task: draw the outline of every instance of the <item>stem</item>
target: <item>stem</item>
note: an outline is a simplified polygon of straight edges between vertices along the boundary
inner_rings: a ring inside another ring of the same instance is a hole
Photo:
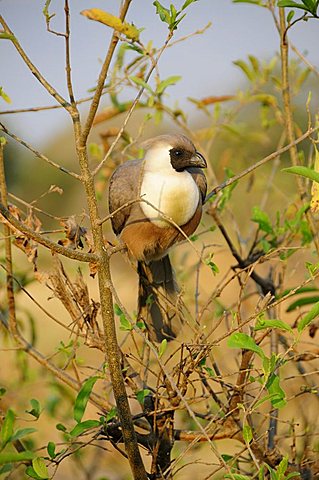
[[[105,337],[106,355],[111,378],[114,395],[118,409],[125,446],[131,467],[134,479],[139,480],[146,480],[147,478],[144,466],[139,451],[125,386],[122,374],[121,360],[118,345],[114,318],[113,303],[113,299],[110,287],[111,283],[111,279],[108,254],[105,249],[102,228],[100,224],[95,193],[94,178],[90,172],[86,147],[77,146],[77,150],[82,175],[82,179],[86,192],[94,242],[95,247],[95,251],[99,257],[98,270],[98,277],[101,306],[101,311]],[[76,138],[80,138],[80,124],[76,122],[75,127]]]
[[[285,14],[285,8],[279,8],[280,43],[281,58],[282,80],[282,96],[283,100],[287,135],[288,140],[291,145],[289,152],[292,164],[296,167],[299,163],[298,152],[295,140],[294,120],[291,102],[289,75],[289,48],[287,34]],[[316,233],[316,230],[311,212],[308,209],[305,213],[310,229],[312,233],[314,242],[317,252],[319,252],[319,240]],[[301,201],[305,198],[307,193],[303,185],[303,181],[301,177],[297,175],[297,184]]]
[[[87,139],[92,127],[93,123],[100,101],[109,67],[114,54],[115,49],[119,41],[119,37],[118,33],[114,29],[108,51],[99,75],[97,86],[90,108],[90,110],[82,133],[80,139],[80,144],[82,147],[86,145]],[[122,7],[120,12],[119,17],[123,22],[129,7],[132,0],[125,0]]]
[[[7,293],[8,308],[9,316],[9,329],[14,338],[16,338],[18,334],[18,329],[16,317],[16,313],[14,293],[13,282],[12,254],[11,241],[11,232],[9,226],[4,223],[5,249],[6,279]],[[0,137],[0,187],[1,201],[7,208],[7,191],[5,175],[4,162],[4,156],[3,154],[5,142],[4,137]]]
[[[71,106],[43,76],[35,65],[33,64],[28,56],[22,48],[19,42],[9,27],[6,23],[3,17],[0,14],[0,22],[5,32],[12,36],[12,42],[22,59],[28,67],[32,73],[48,92],[51,95],[56,99],[56,101],[68,111],[70,111]]]
[[[319,127],[314,127],[309,129],[302,135],[296,139],[290,142],[289,144],[273,153],[265,157],[256,163],[255,163],[237,175],[234,176],[217,186],[208,193],[205,200],[205,203],[211,198],[219,192],[230,185],[244,177],[261,166],[276,158],[289,150],[307,138],[313,133],[319,129]]]
[[[130,107],[129,106],[128,112],[117,135],[115,139],[108,150],[105,156],[99,164],[94,170],[93,175],[96,175],[105,164],[108,159],[113,151],[115,147],[123,133],[126,126],[134,110],[137,106],[140,99],[144,91],[144,87],[141,87],[138,93]],[[155,60],[153,60],[152,64],[144,79],[145,83],[148,82],[153,72],[157,65],[162,54],[167,47],[173,35],[173,31],[170,31],[164,44],[160,50]]]
[[[16,219],[6,207],[0,201],[0,213],[7,221],[11,225],[16,229],[27,237],[44,246],[54,252],[75,260],[91,263],[97,263],[99,259],[97,255],[93,253],[88,253],[82,252],[78,250],[74,250],[71,248],[65,247],[51,240],[47,237],[41,234],[36,232],[23,223]]]
[[[95,115],[99,104],[108,70],[117,44],[119,40],[117,33],[114,31],[99,77],[96,90],[91,105],[88,117],[83,130],[80,121],[79,113],[74,103],[71,114],[73,122],[77,155],[81,172],[81,178],[86,194],[95,252],[98,256],[98,278],[102,319],[105,337],[105,351],[115,399],[121,424],[123,438],[134,480],[147,480],[145,468],[140,454],[122,372],[121,358],[117,340],[114,316],[109,259],[109,255],[105,248],[102,227],[99,216],[95,190],[94,177],[90,170],[87,149],[87,139],[92,127]],[[132,0],[124,0],[119,17],[123,21]]]
[[[54,162],[31,146],[31,145],[10,131],[1,122],[0,125],[0,131],[2,131],[19,143],[31,151],[36,156],[42,160],[43,160],[52,166],[78,180],[81,179],[79,175]]]
[[[72,83],[71,72],[70,49],[70,20],[69,1],[65,0],[65,4],[64,8],[65,12],[65,60],[66,78],[69,95],[70,102],[73,108],[76,106],[75,102]]]

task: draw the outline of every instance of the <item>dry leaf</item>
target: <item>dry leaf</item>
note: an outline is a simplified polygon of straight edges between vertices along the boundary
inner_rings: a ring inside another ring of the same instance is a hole
[[[60,222],[64,229],[65,234],[66,238],[58,241],[59,244],[67,247],[75,249],[79,247],[82,248],[84,247],[83,240],[86,239],[87,229],[76,223],[75,216],[73,216],[64,221]]]
[[[14,244],[25,253],[29,262],[33,264],[34,271],[36,272],[37,270],[38,245],[28,237],[22,234],[10,226],[11,230],[13,230],[15,237]],[[32,230],[36,232],[39,232],[41,228],[41,221],[35,215],[32,209],[30,209],[28,215],[25,220],[22,220],[21,215],[21,211],[15,206],[9,206],[9,209],[12,215]]]
[[[90,9],[82,11],[81,14],[92,20],[97,21],[106,25],[123,34],[128,38],[136,42],[139,38],[139,31],[134,25],[124,22],[119,18],[107,12],[97,8],[92,8],[94,9]]]

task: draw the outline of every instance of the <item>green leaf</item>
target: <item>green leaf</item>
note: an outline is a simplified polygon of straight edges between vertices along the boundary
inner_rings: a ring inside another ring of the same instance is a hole
[[[37,419],[38,419],[41,413],[41,409],[39,401],[35,399],[31,399],[30,402],[32,409],[28,410],[26,410],[26,413],[28,413],[33,416]]]
[[[0,88],[0,97],[2,97],[5,102],[10,104],[11,103],[11,99],[10,98],[5,92],[1,86]]]
[[[278,7],[285,7],[298,8],[308,12],[315,16],[316,16],[316,11],[318,7],[318,1],[317,3],[312,1],[313,0],[302,0],[304,4],[301,4],[291,0],[279,0],[278,3]]]
[[[251,70],[247,64],[247,63],[242,60],[239,60],[232,62],[241,69],[250,81],[253,81],[255,78],[255,73]]]
[[[289,305],[287,309],[286,308],[286,312],[290,312],[298,308],[299,307],[306,305],[313,304],[317,302],[319,302],[319,297],[317,296],[313,296],[315,297],[305,297],[301,298]]]
[[[130,322],[126,317],[119,306],[116,303],[114,306],[114,311],[117,316],[119,316],[120,320],[120,329],[124,331],[129,331],[133,330],[133,326]]]
[[[9,464],[11,463],[3,465],[0,469],[0,476],[5,473],[6,473],[10,472],[13,468],[13,464]]]
[[[310,179],[315,182],[319,183],[319,172],[314,171],[314,170],[307,167],[301,166],[294,166],[282,169],[283,172],[287,172],[287,173],[299,175]]]
[[[142,79],[138,77],[134,76],[129,76],[130,80],[132,81],[137,85],[141,87],[142,87],[147,90],[153,95],[154,95],[154,93],[151,87]]]
[[[215,262],[212,261],[214,255],[212,252],[206,259],[205,257],[204,263],[210,268],[214,275],[218,274],[219,273],[219,269]]]
[[[113,406],[115,407],[112,407],[110,411],[107,414],[106,418],[106,422],[109,422],[110,421],[117,416],[117,407]]]
[[[28,461],[33,459],[35,455],[34,453],[30,451],[16,452],[12,452],[0,453],[0,464],[14,463],[24,461]]]
[[[70,435],[74,437],[77,436],[81,435],[81,434],[90,429],[95,428],[101,425],[101,422],[97,420],[87,420],[77,424],[70,432]]]
[[[237,480],[250,480],[251,477],[247,477],[249,476],[233,473],[229,474],[227,474],[223,477],[226,479]],[[248,3],[250,3],[249,1]]]
[[[161,81],[157,88],[155,93],[158,95],[161,95],[168,86],[176,84],[177,82],[181,80],[182,77],[180,76],[170,76],[165,80]]]
[[[318,288],[314,287],[302,287],[297,289],[296,289],[294,293],[291,296],[297,295],[301,293],[316,292],[318,292],[319,290]],[[280,295],[276,296],[276,298],[280,298],[284,297],[294,290],[294,288],[290,288],[285,290]],[[319,268],[319,263],[318,266]]]
[[[288,466],[288,456],[284,456],[286,457],[283,457],[280,463],[277,468],[277,475],[278,475],[280,479],[286,471]]]
[[[47,468],[43,459],[44,458],[38,457],[37,457],[32,460],[32,466],[35,472],[38,476],[39,478],[44,479],[48,479],[49,476]]]
[[[298,472],[292,472],[288,474],[285,478],[285,480],[290,480],[292,478],[299,477],[302,475]]]
[[[233,190],[237,187],[239,181],[235,181],[235,182],[223,189],[218,203],[218,208],[220,211],[224,208],[226,204],[230,199],[232,195]],[[234,172],[229,168],[225,168],[225,180],[227,180],[235,176]]]
[[[98,376],[94,376],[87,379],[82,386],[75,400],[73,416],[76,422],[81,422],[91,393],[94,386],[96,382],[99,378]]]
[[[139,403],[142,405],[144,404],[145,397],[146,397],[152,392],[148,389],[144,389],[136,393],[136,397]]]
[[[1,387],[0,390],[0,397],[4,395],[6,393],[6,389],[3,387]]]
[[[55,450],[56,446],[54,442],[50,441],[47,446],[47,451],[51,459],[54,459],[56,456]]]
[[[163,339],[159,347],[159,357],[161,358],[165,352],[167,347],[167,339]]]
[[[156,15],[157,13],[160,17],[161,21],[166,23],[169,24],[170,24],[170,18],[171,20],[170,11],[162,5],[161,4],[160,2],[156,0],[156,1],[153,2],[153,4],[156,8]]]
[[[210,367],[205,366],[204,369],[208,374],[210,377],[215,378],[216,376],[214,370]]]
[[[263,351],[255,342],[253,338],[243,333],[239,332],[235,333],[233,333],[229,338],[227,343],[228,347],[233,348],[238,348],[253,351],[259,356],[263,359],[265,355]]]
[[[183,5],[182,4],[181,11],[182,11],[187,8],[190,4],[194,3],[199,0],[186,0]]]
[[[18,430],[11,436],[10,441],[12,442],[22,438],[33,433],[37,431],[37,429],[33,428],[23,428],[25,429],[20,429]]]
[[[271,403],[274,407],[279,409],[284,407],[286,404],[285,393],[282,389],[280,385],[280,381],[279,376],[273,373],[268,380],[266,384],[266,387],[268,391],[271,396]]]
[[[63,424],[59,423],[56,425],[56,429],[63,432],[67,432],[67,429]]]
[[[273,228],[270,221],[268,214],[260,209],[258,206],[254,206],[256,207],[253,207],[253,215],[251,220],[258,224],[259,228],[263,231],[270,234],[273,233]]]
[[[319,302],[317,302],[309,312],[299,321],[298,326],[298,331],[299,333],[303,331],[319,314]]]
[[[252,439],[253,439],[253,435],[251,427],[249,425],[245,425],[243,428],[243,437],[247,445],[248,444],[249,444]]]
[[[258,319],[258,320],[255,327],[254,328],[255,331],[263,330],[269,328],[275,328],[291,332],[293,331],[291,327],[285,322],[281,320],[277,319]]]
[[[1,444],[2,450],[6,445],[10,439],[13,434],[13,428],[15,417],[13,410],[9,409],[8,408],[1,430]]]
[[[32,466],[28,466],[25,471],[26,474],[30,477],[36,480],[42,480],[41,477],[39,477]]]
[[[274,396],[275,395],[268,394],[263,397],[257,402],[256,403],[255,405],[254,403],[254,410],[258,408],[260,406],[267,401],[271,401]]]

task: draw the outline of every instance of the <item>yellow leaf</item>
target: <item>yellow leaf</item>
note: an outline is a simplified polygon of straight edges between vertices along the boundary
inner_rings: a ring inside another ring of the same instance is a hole
[[[310,205],[311,211],[315,213],[319,211],[319,185],[317,182],[313,182],[311,192],[311,196],[312,194]],[[315,154],[314,171],[319,172],[319,152],[315,145],[314,148]]]
[[[92,8],[94,9],[82,10],[81,14],[92,20],[100,22],[106,25],[123,34],[128,38],[134,41],[139,40],[139,31],[134,25],[124,22],[119,18],[107,12],[97,8]]]

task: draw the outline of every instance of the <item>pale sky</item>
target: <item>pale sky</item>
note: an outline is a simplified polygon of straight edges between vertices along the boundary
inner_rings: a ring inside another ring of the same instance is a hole
[[[199,98],[211,95],[231,94],[244,82],[244,75],[232,62],[240,58],[245,60],[250,53],[261,59],[270,59],[279,49],[279,39],[270,13],[265,9],[249,4],[235,4],[228,0],[200,0],[189,7],[187,16],[182,22],[176,34],[176,39],[202,28],[211,20],[212,26],[202,35],[196,36],[167,50],[160,61],[160,69],[163,79],[172,75],[180,75],[184,78],[174,87],[170,89],[170,104],[176,101],[191,114],[191,104],[185,99],[189,96]],[[45,0],[0,0],[1,13],[31,59],[45,76],[62,94],[66,96],[66,87],[64,67],[64,39],[47,33],[42,10]],[[81,10],[95,7],[117,13],[120,1],[90,0],[70,0],[72,37],[71,44],[73,81],[77,100],[88,95],[88,88],[94,87],[108,44],[111,30],[101,24],[89,20],[80,15]],[[21,60],[10,41],[0,40],[1,75],[0,84],[13,101],[10,106],[0,99],[0,110],[55,104],[53,100],[33,76]],[[2,123],[10,122],[10,128],[36,147],[40,146],[71,122],[63,111],[54,110],[49,112],[29,113],[12,116],[1,116]],[[126,20],[140,27],[145,27],[140,39],[145,43],[152,39],[157,47],[163,45],[167,32],[167,27],[156,15],[152,0],[133,0]],[[301,51],[306,52],[310,61],[319,67],[318,45],[319,37],[319,20],[298,23],[291,33],[291,39]],[[63,30],[63,0],[51,0],[50,12],[57,12],[51,26],[57,30]],[[177,7],[184,2],[180,0],[174,2]],[[161,0],[166,7],[169,2]]]

